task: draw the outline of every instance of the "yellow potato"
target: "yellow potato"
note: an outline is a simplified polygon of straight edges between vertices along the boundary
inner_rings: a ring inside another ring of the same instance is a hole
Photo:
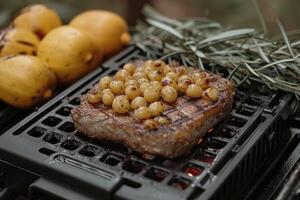
[[[102,49],[104,56],[108,57],[116,53],[122,49],[126,45],[130,43],[131,38],[128,32],[128,26],[124,19],[118,15],[114,13],[108,11],[98,10],[91,10],[82,13],[75,17],[73,19],[70,23],[70,25],[79,29],[85,31],[92,37],[94,42],[98,45],[98,47]]]
[[[57,27],[62,25],[61,19],[60,18],[58,14],[53,10],[43,5],[39,4],[35,4],[24,8],[21,12],[14,20],[12,24],[15,27],[27,29],[33,32],[40,38],[42,38],[49,32],[53,29]]]
[[[25,29],[17,28],[8,28],[3,31],[0,35],[0,57],[11,55],[25,54],[26,55],[36,55],[37,53],[37,49],[39,45],[40,41],[36,35],[30,31]]]
[[[54,73],[47,67],[46,63],[42,61],[38,58],[33,56],[23,55],[5,57],[0,60],[0,99],[9,104],[15,107],[22,108],[30,108],[43,101],[51,97],[57,84],[57,81]]]
[[[74,82],[97,67],[100,63],[102,59],[102,53],[92,41],[90,37],[85,33],[75,28],[67,26],[62,26],[55,29],[48,33],[41,42],[38,49],[38,57],[47,62],[48,66],[54,71],[58,79],[60,85],[65,86],[70,84]]]

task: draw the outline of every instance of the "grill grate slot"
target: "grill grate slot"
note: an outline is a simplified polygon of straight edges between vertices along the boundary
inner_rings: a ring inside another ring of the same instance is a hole
[[[223,141],[218,140],[209,138],[205,144],[204,147],[205,145],[205,149],[207,149],[211,151],[214,151],[223,149],[225,147],[227,143]]]
[[[270,96],[275,93],[266,86],[263,85],[257,88],[258,95],[259,94],[267,96]]]
[[[123,167],[122,168],[127,171],[134,173],[139,173],[144,169],[146,165],[138,161],[134,160],[127,160],[123,163]]]
[[[47,134],[46,135],[43,139],[45,141],[51,144],[57,144],[62,139],[62,135],[59,134],[55,132],[51,132]]]
[[[215,155],[202,151],[201,152],[195,155],[194,158],[195,159],[202,162],[209,164],[209,165],[213,163],[216,157]]]
[[[169,169],[174,169],[178,168],[178,163],[172,160],[165,160],[162,164],[163,166]]]
[[[222,128],[221,128],[217,134],[216,135],[221,137],[230,139],[234,137],[238,132],[238,130],[230,127],[226,127],[226,126]]]
[[[67,106],[65,106],[61,108],[57,111],[55,112],[58,114],[64,116],[69,116],[72,108]]]
[[[99,149],[93,146],[89,145],[86,146],[78,152],[80,153],[80,154],[88,157],[92,157],[96,155],[97,152],[99,152]]]
[[[228,125],[230,125],[240,128],[244,126],[247,122],[247,121],[246,119],[238,118],[240,117],[231,116],[227,122]]]
[[[75,128],[72,122],[66,121],[68,122],[66,122],[59,127],[58,129],[62,131],[70,133],[71,132],[75,131]]]
[[[163,181],[168,175],[168,172],[165,171],[157,168],[152,168],[146,172],[145,177],[146,177],[152,180],[159,182]]]
[[[89,141],[91,139],[89,137],[77,131],[76,131],[75,135],[78,139],[86,141]]]
[[[78,97],[76,97],[69,102],[71,105],[75,105],[76,106],[80,105],[80,98]]]
[[[48,126],[53,127],[57,125],[62,121],[61,119],[54,116],[51,116],[47,117],[44,121],[43,119],[42,123]]]
[[[255,113],[256,109],[255,108],[244,105],[242,105],[236,112],[239,114],[247,116],[251,116]]]
[[[105,159],[104,162],[105,163],[111,166],[115,166],[122,162],[123,160],[124,159],[120,156],[113,154],[108,154]]]
[[[124,179],[124,184],[133,188],[140,188],[141,186],[141,184],[132,180],[125,178]]]
[[[246,100],[245,102],[250,105],[259,106],[261,106],[265,104],[265,101],[262,99],[256,96],[249,96]]]
[[[55,153],[56,152],[47,148],[42,147],[44,148],[39,149],[39,152],[48,156],[49,156]]]
[[[199,176],[204,170],[204,168],[200,166],[196,165],[192,163],[189,163],[183,167],[182,170],[184,172],[188,175],[192,177],[197,176]]]
[[[46,131],[46,129],[41,127],[35,126],[37,127],[35,127],[28,131],[28,135],[32,136],[33,137],[41,137]]]
[[[62,143],[61,146],[66,149],[70,150],[74,150],[78,148],[81,144],[81,142],[77,140],[73,139],[68,139]]]
[[[237,101],[241,101],[246,95],[244,93],[237,91],[234,97],[234,100]]]
[[[185,190],[191,183],[191,181],[185,178],[178,176],[174,176],[169,182],[168,184],[173,187],[180,190]]]

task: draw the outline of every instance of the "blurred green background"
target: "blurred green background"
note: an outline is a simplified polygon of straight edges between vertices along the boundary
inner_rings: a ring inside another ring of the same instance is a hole
[[[125,17],[132,26],[141,16],[140,13],[142,5],[145,3],[150,2],[159,10],[166,15],[174,17],[185,17],[206,16],[214,19],[222,23],[227,26],[242,27],[253,27],[260,28],[260,23],[252,0],[151,0],[153,1],[147,0],[44,0],[40,1],[34,0],[0,0],[0,26],[5,27],[18,12],[22,8],[27,5],[35,3],[41,3],[46,4],[58,11],[65,22],[67,22],[78,13],[84,10],[91,9],[106,9],[114,11]],[[270,35],[274,35],[279,32],[276,23],[276,19],[279,18],[282,22],[287,30],[298,29],[300,28],[300,13],[298,10],[300,7],[300,0],[256,0],[266,20]]]

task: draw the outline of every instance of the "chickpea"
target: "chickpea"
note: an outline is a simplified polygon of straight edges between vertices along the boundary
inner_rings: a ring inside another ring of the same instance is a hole
[[[125,93],[130,100],[132,100],[136,97],[141,95],[141,92],[139,87],[134,85],[130,85],[125,88]]]
[[[192,98],[198,98],[202,96],[202,92],[203,92],[201,87],[200,86],[195,84],[192,84],[188,86],[186,91],[186,95]]]
[[[166,63],[164,61],[160,60],[155,60],[152,65],[154,70],[156,70],[162,72],[163,72],[164,68],[166,65]]]
[[[130,107],[129,101],[128,100],[126,96],[124,95],[119,95],[121,96],[116,96],[113,101],[112,103],[112,107],[114,111],[115,112],[121,114],[127,113],[129,111]]]
[[[179,77],[180,76],[187,74],[187,70],[186,67],[180,66],[182,67],[177,67],[175,70]]]
[[[139,72],[135,72],[133,75],[134,78],[137,79],[143,78],[147,78],[147,74],[146,73],[142,71],[141,72],[137,71]]]
[[[155,119],[159,124],[164,125],[168,124],[171,122],[165,117],[160,116]]]
[[[200,72],[195,72],[197,73],[193,73],[192,72],[191,77],[193,80],[194,81],[196,82],[199,78],[200,79],[205,78],[204,74]]]
[[[128,63],[124,65],[123,68],[125,70],[130,74],[132,75],[135,71],[136,67],[135,65],[131,63]]]
[[[105,89],[101,91],[101,95],[103,96],[103,94],[108,92],[112,93],[112,91],[108,88],[106,89]]]
[[[152,66],[152,62],[151,64],[145,64],[143,68],[144,68],[144,71],[147,75],[148,74],[152,71],[154,70]]]
[[[103,94],[102,99],[103,104],[107,106],[111,106],[115,96],[114,95],[112,92],[107,92]]]
[[[152,116],[154,117],[160,115],[163,111],[164,113],[165,108],[164,104],[162,102],[158,101],[158,102],[151,103],[149,106],[150,111]]]
[[[110,84],[112,80],[110,77],[106,76],[102,78],[101,78],[98,85],[100,86],[98,87],[102,90],[110,87]]]
[[[160,81],[163,77],[163,75],[161,71],[155,70],[156,71],[151,71],[148,75],[149,79],[152,81]]]
[[[159,126],[158,122],[152,119],[148,119],[144,121],[144,127],[147,129],[157,129]]]
[[[150,66],[151,68],[154,62],[153,60],[147,60],[144,64],[145,67]]]
[[[137,67],[134,72],[134,73],[143,72],[144,72],[144,67]]]
[[[209,79],[205,78],[202,78],[195,81],[197,82],[194,82],[202,88],[202,89],[206,89],[209,88]]]
[[[142,97],[139,96],[135,98],[131,101],[131,108],[134,110],[140,107],[147,106],[147,104],[146,100]]]
[[[153,88],[160,91],[162,87],[161,83],[158,81],[151,81],[151,83],[150,83],[152,88]]]
[[[217,101],[219,97],[219,93],[218,89],[211,87],[204,91],[204,96],[210,99],[210,100]]]
[[[137,80],[134,79],[130,79],[125,82],[125,87],[129,86],[130,85],[139,86],[139,84]]]
[[[151,87],[151,84],[149,83],[143,83],[140,85],[140,89],[142,93],[144,93],[145,89]]]
[[[117,80],[113,80],[110,84],[110,88],[112,92],[116,95],[116,94],[120,94],[124,93],[124,91],[125,85],[123,81]]]
[[[148,87],[144,89],[143,95],[145,99],[148,103],[151,103],[159,100],[160,96],[160,90],[157,89],[152,87]]]
[[[87,95],[87,99],[89,103],[94,104],[99,103],[101,100],[102,99],[101,94],[99,91],[98,93],[92,94],[93,93],[88,93]]]
[[[170,72],[175,72],[174,68],[169,65],[166,65],[163,70],[164,75],[165,75]]]
[[[190,76],[186,75],[183,75],[179,77],[178,82],[179,82],[183,80],[191,80],[189,81],[193,82],[192,78]]]
[[[184,93],[185,93],[188,87],[188,86],[192,84],[192,81],[189,79],[184,79],[180,81],[179,80],[177,87],[178,91]]]
[[[171,77],[164,77],[161,81],[161,85],[164,86],[171,86],[175,88],[177,88],[177,86],[176,82],[175,82],[171,79],[169,78]]]
[[[176,101],[177,97],[177,91],[174,87],[170,86],[166,86],[162,88],[161,93],[162,97],[164,101],[170,103]]]
[[[137,80],[139,84],[146,83],[146,82],[149,83],[149,80],[146,78],[141,78]]]
[[[136,118],[140,120],[149,119],[151,117],[151,113],[148,107],[145,107],[143,106],[139,108],[134,111],[134,114],[135,118]]]
[[[178,75],[174,72],[168,72],[165,76],[170,78],[171,79],[175,82],[177,82],[178,78]]]
[[[125,81],[130,78],[130,76],[131,76],[129,72],[124,69],[123,69],[121,70],[120,70],[116,73],[114,77],[116,80],[122,81],[126,82]]]
[[[209,74],[208,73],[204,71],[200,71],[201,74],[203,78],[208,78],[209,76]]]

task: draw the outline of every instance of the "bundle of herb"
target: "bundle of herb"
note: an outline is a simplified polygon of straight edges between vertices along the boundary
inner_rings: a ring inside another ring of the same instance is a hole
[[[278,21],[278,26],[282,36],[280,40],[272,40],[268,38],[254,29],[228,29],[223,27],[218,23],[212,20],[204,18],[193,18],[178,20],[172,19],[162,15],[149,6],[144,7],[144,13],[146,17],[146,23],[140,22],[136,27],[136,33],[134,37],[134,43],[146,53],[148,57],[156,59],[164,59],[168,60],[177,59],[184,65],[189,66],[198,66],[202,69],[218,72],[220,69],[228,71],[228,79],[234,80],[238,86],[245,85],[249,85],[253,82],[257,82],[265,84],[272,89],[285,91],[293,93],[299,98],[300,94],[300,40],[290,41],[280,21]],[[162,51],[162,58],[154,53],[153,49],[158,49]]]

